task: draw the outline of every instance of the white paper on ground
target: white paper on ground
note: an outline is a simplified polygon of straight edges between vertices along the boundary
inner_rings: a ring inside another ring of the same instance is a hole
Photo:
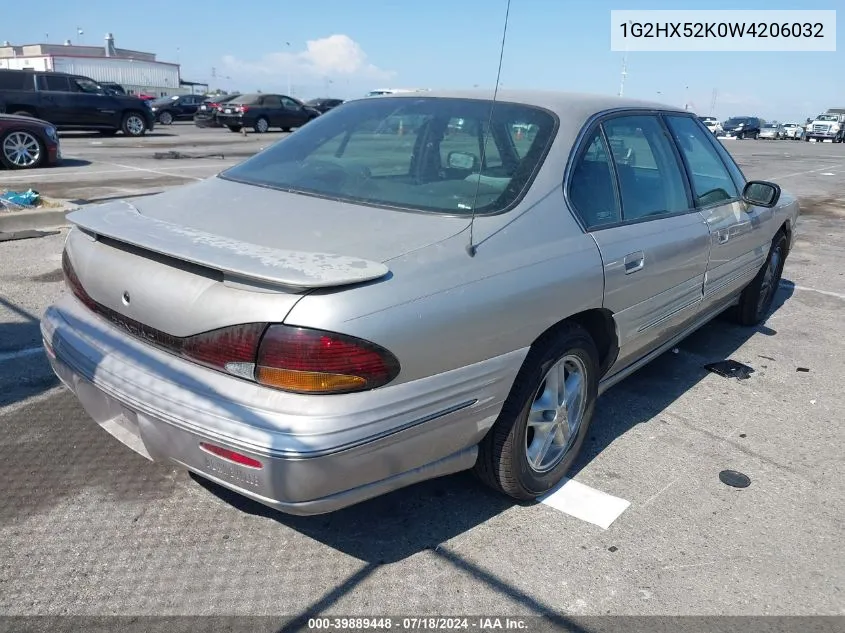
[[[631,505],[629,501],[608,494],[571,479],[565,479],[558,487],[540,498],[540,502],[564,513],[606,529]]]

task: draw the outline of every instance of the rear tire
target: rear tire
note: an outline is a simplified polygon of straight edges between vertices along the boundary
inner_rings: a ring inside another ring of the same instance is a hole
[[[228,129],[232,132],[236,133],[241,131],[242,130],[242,126],[238,125],[227,125]]]
[[[134,112],[129,112],[124,115],[121,127],[121,129],[125,135],[132,137],[141,137],[147,132],[147,125],[145,119],[140,113]]]
[[[253,128],[256,133],[266,133],[269,129],[269,121],[264,117],[259,117],[254,124]]]
[[[281,129],[283,133],[289,133],[291,132],[291,128],[289,127],[283,127]]]
[[[788,249],[788,243],[786,235],[783,231],[779,231],[774,237],[765,263],[755,277],[743,291],[735,311],[735,318],[738,323],[745,326],[754,326],[760,324],[768,315],[779,286]]]
[[[561,481],[578,456],[592,420],[598,390],[599,362],[595,344],[587,332],[579,325],[570,323],[565,325],[547,341],[532,348],[517,376],[498,418],[479,446],[479,455],[473,471],[485,484],[517,500],[531,500],[549,491]],[[555,384],[550,378],[556,375],[564,378],[563,399],[569,406],[560,411],[560,399],[549,392],[549,386]],[[549,371],[560,369],[559,375]]]
[[[166,111],[161,113],[158,117],[158,122],[163,125],[167,126],[172,125],[174,120],[173,115],[169,112]]]

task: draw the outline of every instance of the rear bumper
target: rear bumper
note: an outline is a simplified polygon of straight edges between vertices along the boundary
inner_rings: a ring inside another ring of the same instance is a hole
[[[359,394],[324,397],[305,397],[268,390],[194,365],[131,338],[89,312],[69,295],[47,310],[41,325],[46,351],[57,377],[74,393],[90,416],[112,435],[150,460],[176,464],[256,501],[288,513],[305,515],[327,513],[417,482],[471,468],[477,456],[477,445],[496,419],[527,350],[521,350],[448,373]],[[204,451],[198,444],[203,441],[240,452],[262,462],[260,470],[243,466]]]
[[[217,120],[220,125],[225,126],[237,126],[248,127],[254,124],[251,118],[238,114],[226,114],[221,112],[217,114]]]

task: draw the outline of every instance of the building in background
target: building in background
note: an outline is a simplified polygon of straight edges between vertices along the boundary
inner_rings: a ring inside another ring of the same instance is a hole
[[[73,45],[69,39],[63,44],[38,44],[15,46],[5,41],[0,47],[0,68],[64,72],[88,77],[99,82],[113,82],[122,85],[129,94],[146,94],[158,97],[205,92],[208,85],[181,80],[179,64],[158,61],[155,54],[119,48],[115,47],[114,36],[110,32],[105,39],[105,46],[95,46]]]

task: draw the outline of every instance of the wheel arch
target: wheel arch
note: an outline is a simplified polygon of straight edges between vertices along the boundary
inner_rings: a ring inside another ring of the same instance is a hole
[[[595,344],[599,355],[599,376],[604,376],[617,359],[619,350],[617,328],[613,313],[605,308],[593,308],[570,315],[554,324],[538,336],[532,344],[532,348],[541,346],[556,335],[560,330],[568,324],[574,323],[584,328],[590,336]]]

